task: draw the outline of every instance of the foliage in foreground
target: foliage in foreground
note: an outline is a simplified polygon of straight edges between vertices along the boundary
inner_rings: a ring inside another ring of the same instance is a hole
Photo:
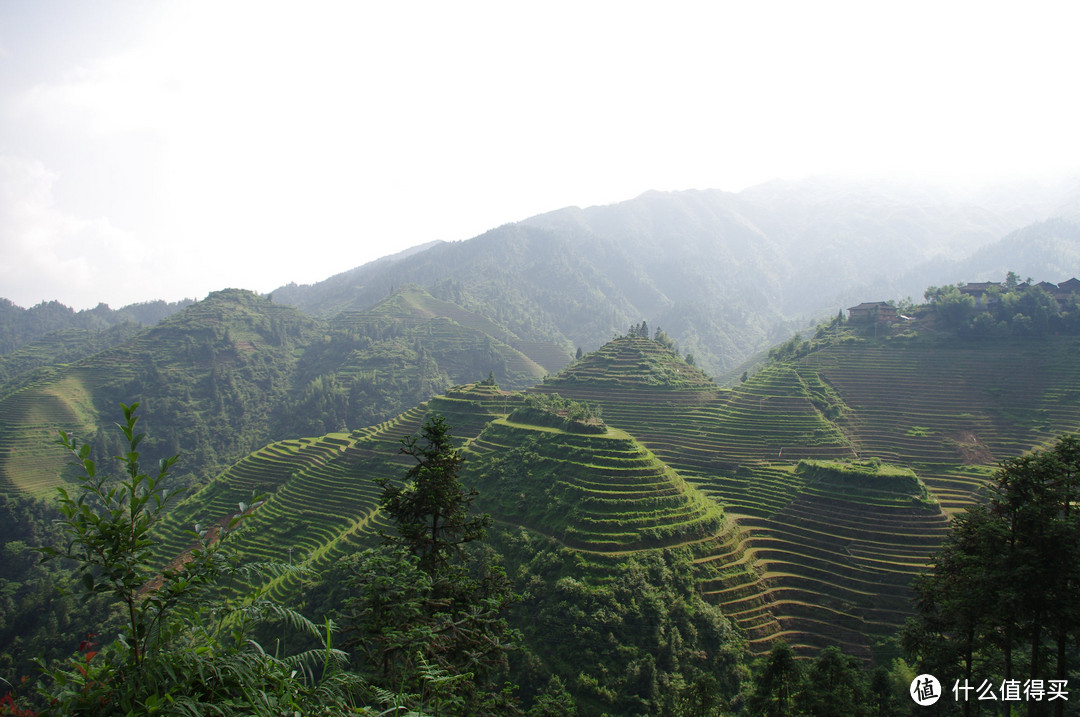
[[[345,563],[344,580],[349,597],[344,601],[341,615],[357,666],[373,685],[417,695],[417,703],[425,703],[444,715],[516,714],[516,701],[498,682],[506,675],[507,657],[520,635],[507,624],[506,610],[516,599],[505,574],[489,550],[477,549],[492,520],[469,510],[477,493],[465,489],[458,477],[464,459],[452,445],[449,427],[441,415],[428,417],[419,437],[405,437],[400,451],[416,460],[401,485],[382,479],[382,507],[393,522],[396,532],[385,534],[386,548],[361,552]],[[436,666],[447,679],[437,683],[425,679],[425,669]]]
[[[890,667],[879,666],[871,672],[854,658],[833,647],[825,648],[812,660],[798,661],[791,647],[782,640],[777,640],[768,654],[760,659],[755,667],[753,684],[744,706],[746,713],[757,716],[770,717],[843,715],[847,717],[886,717],[908,713],[912,703],[904,694],[915,674],[901,658],[895,659]]]
[[[144,436],[136,431],[138,404],[123,406],[124,424],[119,424],[128,448],[118,459],[125,470],[119,481],[100,474],[87,445],[63,433],[58,442],[72,453],[82,472],[74,492],[59,490],[60,524],[66,536],[65,548],[42,547],[45,559],[64,558],[75,561],[84,594],[105,596],[117,606],[123,626],[116,637],[99,648],[92,634],[66,664],[43,665],[39,693],[47,701],[41,714],[74,715],[183,714],[191,715],[276,714],[341,714],[354,706],[352,696],[362,683],[341,668],[346,656],[331,646],[332,623],[318,625],[257,591],[240,590],[256,574],[279,574],[289,566],[241,564],[231,544],[248,505],[221,526],[195,528],[196,547],[160,574],[153,567],[151,528],[173,498],[164,485],[177,457],[161,460],[155,473],[142,472],[138,448]],[[251,637],[256,626],[276,622],[320,640],[324,648],[288,656],[272,655]]]
[[[1070,680],[1080,660],[1077,646],[1080,641],[1080,438],[1064,435],[1049,449],[1002,462],[989,504],[975,506],[956,518],[948,540],[936,557],[934,570],[916,582],[917,614],[904,628],[903,639],[908,652],[918,659],[921,670],[936,675],[947,692],[957,683],[977,689],[986,681],[996,687],[1014,683],[1018,690],[1034,684],[1052,690],[1051,681]],[[1038,708],[1062,714],[1065,706],[1061,700],[1039,704]],[[968,715],[972,702],[960,702]]]

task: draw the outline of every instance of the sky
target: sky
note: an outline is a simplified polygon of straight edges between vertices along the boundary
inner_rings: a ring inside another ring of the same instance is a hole
[[[1075,28],[1080,26],[1080,5],[1074,2],[833,2],[587,2],[321,2],[0,0],[0,295],[24,307],[55,299],[77,309],[161,299],[202,298],[212,290],[235,286],[265,293],[289,282],[310,283],[431,239],[465,240],[497,226],[563,207],[610,204],[653,190],[716,188],[735,192],[768,180],[817,176],[898,178],[943,183],[1050,177],[1080,170]]]

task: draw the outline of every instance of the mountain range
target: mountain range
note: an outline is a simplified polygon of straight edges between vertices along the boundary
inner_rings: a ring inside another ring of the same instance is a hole
[[[930,285],[1002,279],[1008,270],[1058,282],[1078,273],[1077,184],[1001,195],[988,190],[962,199],[923,188],[892,185],[858,185],[822,181],[771,182],[736,194],[719,191],[650,192],[617,205],[559,210],[500,227],[466,242],[430,244],[335,276],[312,286],[283,286],[273,292],[274,301],[293,304],[310,315],[330,316],[344,309],[369,307],[395,287],[414,282],[441,296],[495,318],[521,337],[591,350],[641,318],[663,328],[710,373],[722,378],[754,355],[809,324],[861,300],[917,298]]]
[[[961,198],[925,188],[809,181],[768,183],[736,194],[719,191],[652,192],[611,206],[562,209],[492,230],[469,241],[424,244],[306,286],[287,285],[264,297],[233,290],[217,292],[195,305],[161,302],[75,312],[54,302],[25,309],[0,301],[0,403],[0,442],[17,448],[0,457],[0,477],[48,486],[58,466],[38,459],[40,441],[56,421],[96,434],[100,420],[118,401],[142,400],[158,440],[157,452],[183,445],[197,457],[189,467],[189,481],[200,482],[267,441],[377,424],[446,389],[491,374],[506,388],[521,389],[564,367],[578,351],[590,351],[644,319],[673,339],[675,349],[727,386],[771,346],[854,303],[919,295],[930,285],[1003,278],[1006,271],[1057,282],[1080,273],[1080,229],[1075,222],[1080,193],[1075,184],[990,191]]]
[[[715,191],[655,192],[612,206],[563,209],[492,230],[469,241],[424,244],[307,286],[287,285],[265,295],[238,289],[217,290],[200,301],[75,312],[52,302],[27,309],[0,302],[0,494],[46,497],[73,478],[64,454],[49,442],[59,429],[90,439],[98,459],[117,454],[123,446],[108,425],[118,403],[140,402],[146,461],[183,453],[176,473],[188,493],[157,531],[163,564],[186,551],[193,522],[214,523],[261,493],[241,548],[246,558],[296,561],[324,574],[387,529],[374,480],[401,474],[400,442],[434,413],[447,417],[466,462],[463,476],[495,521],[494,545],[507,556],[509,573],[534,564],[544,550],[563,567],[546,594],[553,597],[569,584],[608,586],[632,560],[678,563],[682,588],[720,611],[758,655],[782,639],[806,656],[832,645],[864,658],[896,655],[892,635],[911,610],[911,579],[925,570],[957,512],[981,501],[996,464],[1080,428],[1079,304],[1035,288],[1006,302],[1017,311],[990,317],[987,297],[935,290],[928,305],[904,300],[933,286],[1005,279],[1006,272],[1057,283],[1080,273],[1079,192],[1066,188],[956,198],[907,187],[774,182],[736,194]],[[863,324],[842,309],[883,299],[901,299],[902,317]],[[278,597],[303,600],[305,585],[282,575],[267,587]],[[572,690],[578,698],[610,677],[594,664]],[[980,316],[943,313],[944,296]],[[570,625],[533,625],[539,636]],[[1032,321],[1052,304],[1061,315]],[[560,674],[554,661],[536,674]]]
[[[465,242],[429,242],[344,272],[312,285],[282,285],[268,295],[277,303],[291,304],[315,319],[331,319],[341,312],[369,310],[396,289],[414,283],[437,298],[490,319],[517,341],[552,343],[570,355],[578,346],[589,351],[643,318],[662,328],[707,371],[722,380],[745,361],[807,325],[861,300],[919,298],[926,286],[1003,279],[1006,271],[1057,282],[1080,272],[1080,182],[988,188],[964,194],[911,185],[809,179],[797,182],[773,181],[735,193],[712,190],[653,192],[614,205],[558,210],[500,227]],[[149,302],[114,311],[105,306],[76,313],[54,302],[24,309],[0,300],[0,356],[61,329],[103,330],[119,324],[150,325],[190,303]]]

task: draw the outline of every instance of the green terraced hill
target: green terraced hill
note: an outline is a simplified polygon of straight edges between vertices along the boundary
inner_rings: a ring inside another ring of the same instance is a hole
[[[621,387],[660,387],[690,390],[715,389],[715,385],[701,370],[681,359],[669,349],[657,341],[633,335],[620,337],[609,342],[599,349],[584,356],[554,378],[552,383],[595,384],[607,387],[617,384]]]
[[[266,494],[251,520],[244,548],[251,557],[289,559],[321,567],[374,538],[381,525],[374,476],[401,475],[407,464],[398,452],[400,438],[417,432],[427,411],[444,414],[467,459],[462,478],[481,492],[476,506],[505,524],[539,532],[580,553],[582,569],[601,580],[617,555],[683,545],[693,554],[701,592],[739,623],[757,652],[781,635],[805,655],[830,644],[867,657],[880,639],[890,636],[910,610],[910,580],[923,570],[948,529],[951,512],[974,501],[997,462],[1080,427],[1080,353],[1075,339],[1061,337],[979,344],[917,340],[859,341],[826,345],[790,361],[772,363],[735,389],[721,389],[656,341],[626,336],[587,356],[534,390],[598,406],[607,430],[585,435],[509,417],[531,417],[524,396],[482,383],[457,386],[396,418],[360,430],[275,442],[242,459],[176,508],[164,528],[165,560],[186,548],[190,526],[225,519],[255,493]]]
[[[433,411],[446,417],[456,439],[463,445],[475,438],[489,422],[520,403],[521,398],[486,385],[460,386],[393,419],[358,431],[276,442],[258,450],[230,467],[199,491],[183,500],[171,513],[161,529],[161,559],[168,561],[191,545],[190,531],[197,522],[206,525],[219,524],[238,512],[241,503],[258,506],[247,521],[241,542],[244,553],[252,559],[289,560],[322,568],[361,545],[370,544],[379,530],[387,529],[378,507],[379,490],[373,479],[378,476],[403,474],[410,460],[398,453],[403,437],[418,433],[425,416]]]
[[[526,526],[588,553],[605,554],[711,542],[731,529],[718,506],[623,431],[584,435],[548,427],[508,422],[506,417],[522,404],[522,397],[485,384],[459,386],[391,421],[359,431],[273,443],[241,460],[175,508],[162,528],[164,561],[187,549],[195,522],[208,525],[223,521],[261,495],[242,539],[243,550],[250,558],[292,560],[323,567],[358,546],[370,542],[384,525],[378,506],[375,476],[403,474],[409,460],[399,455],[400,438],[417,433],[427,412],[445,416],[467,457],[462,481],[481,490],[478,508],[492,513],[502,522]]]
[[[948,527],[948,514],[974,501],[999,460],[1048,442],[1060,433],[1080,430],[1080,347],[1075,338],[1053,337],[1021,341],[971,343],[920,341],[848,342],[826,346],[796,360],[771,364],[734,390],[699,385],[689,390],[653,383],[648,364],[625,359],[571,374],[578,365],[536,389],[599,405],[608,424],[627,431],[691,483],[718,502],[737,524],[735,542],[720,540],[712,554],[699,555],[704,591],[743,626],[756,649],[764,650],[780,634],[804,653],[832,643],[866,655],[877,640],[896,628],[909,608],[909,580],[924,568]],[[886,488],[872,489],[850,479],[866,461],[885,461]],[[630,345],[606,347],[608,355],[628,356]],[[824,478],[813,466],[847,466]]]
[[[480,505],[503,521],[521,525],[555,538],[567,546],[592,552],[621,552],[698,542],[716,535],[722,524],[721,510],[625,432],[611,429],[601,434],[570,433],[559,429],[499,419],[491,422],[470,446],[469,476],[473,476],[483,498]]]

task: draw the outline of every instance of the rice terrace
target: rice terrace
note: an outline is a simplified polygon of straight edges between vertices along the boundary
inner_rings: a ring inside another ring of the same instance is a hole
[[[877,641],[891,635],[910,611],[912,577],[923,571],[948,530],[950,514],[979,500],[997,461],[1042,444],[1080,424],[1079,373],[1075,336],[971,343],[898,335],[877,341],[845,333],[846,338],[821,337],[795,357],[775,360],[734,388],[722,389],[657,341],[634,335],[618,338],[523,394],[478,384],[457,387],[402,415],[364,430],[271,444],[240,461],[176,509],[164,526],[163,555],[183,549],[183,529],[199,514],[226,513],[255,492],[268,496],[254,516],[244,552],[260,559],[302,559],[324,567],[372,537],[382,523],[372,475],[400,470],[399,437],[416,431],[427,413],[445,415],[467,459],[465,481],[479,490],[477,506],[501,523],[535,530],[581,556],[602,581],[606,557],[683,546],[692,551],[700,592],[745,630],[752,651],[765,652],[777,637],[808,654],[831,644],[869,659]],[[557,396],[600,408],[606,432],[597,434],[533,423],[521,411],[527,396]]]

